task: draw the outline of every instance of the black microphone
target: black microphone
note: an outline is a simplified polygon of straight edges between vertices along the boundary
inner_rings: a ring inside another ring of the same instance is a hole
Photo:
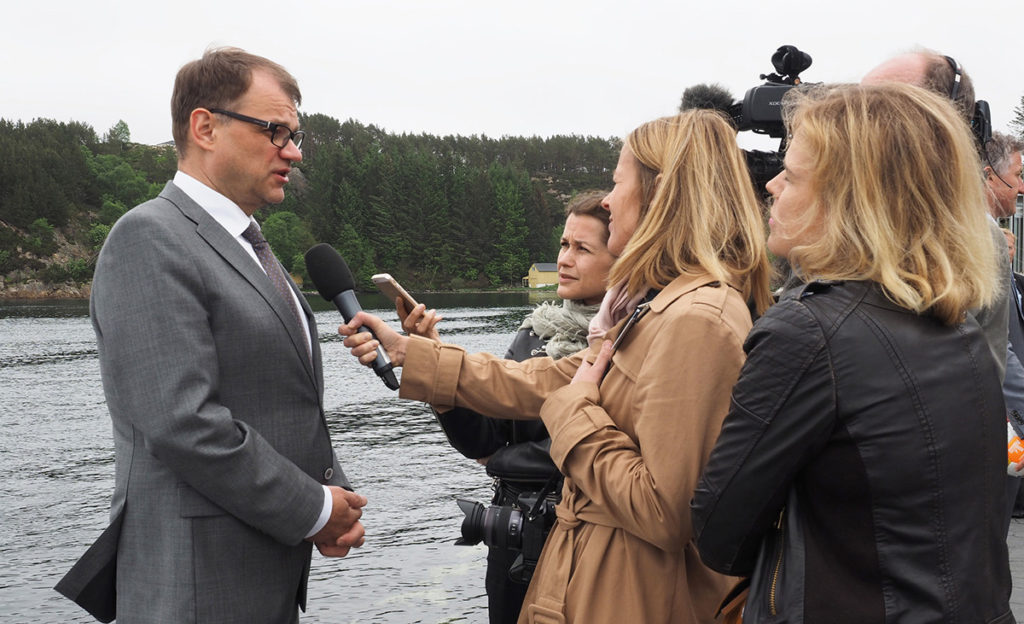
[[[320,294],[325,300],[333,302],[347,323],[362,309],[354,293],[354,280],[352,274],[345,261],[331,245],[321,242],[309,249],[305,255],[305,264],[310,277]],[[377,356],[372,365],[374,371],[389,389],[395,390],[400,387],[393,370],[393,366],[383,347],[377,346]],[[363,326],[357,332],[373,333],[369,328]]]

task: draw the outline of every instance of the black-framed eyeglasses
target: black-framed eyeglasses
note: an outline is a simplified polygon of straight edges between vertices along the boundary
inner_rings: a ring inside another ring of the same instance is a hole
[[[232,118],[260,126],[269,131],[271,143],[278,148],[283,148],[287,146],[289,140],[295,143],[296,148],[300,148],[305,135],[304,130],[293,131],[285,125],[258,119],[249,116],[218,108],[209,108],[211,112],[225,115]]]

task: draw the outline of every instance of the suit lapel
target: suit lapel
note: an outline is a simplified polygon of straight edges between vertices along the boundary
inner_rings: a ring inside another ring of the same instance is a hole
[[[196,223],[196,232],[207,244],[231,266],[260,294],[276,315],[293,343],[296,353],[315,386],[319,389],[320,385],[307,352],[305,337],[295,322],[290,308],[278,293],[264,271],[244,250],[241,246],[213,217],[170,181],[160,195],[176,206],[186,218]],[[314,347],[313,360],[319,361],[315,326],[309,306],[300,292],[299,300],[309,322],[311,341]],[[291,287],[297,291],[297,287],[285,271]]]
[[[1011,286],[1013,290],[1011,293],[1012,301],[1017,314],[1018,321],[1024,323],[1024,308],[1022,308],[1021,281],[1024,280],[1024,275],[1019,274],[1011,271]]]

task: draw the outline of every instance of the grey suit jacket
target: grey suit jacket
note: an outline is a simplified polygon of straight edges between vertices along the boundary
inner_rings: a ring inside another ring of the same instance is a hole
[[[1011,272],[1005,237],[994,219],[989,218],[989,227],[996,259],[999,278],[992,302],[986,307],[975,312],[975,317],[983,331],[992,354],[996,362],[1000,380],[1005,379],[1008,337],[1009,305],[1009,283],[1005,277]]]
[[[1008,292],[1008,306],[1009,310],[1007,363],[1006,374],[1003,385],[1004,396],[1008,412],[1017,412],[1017,417],[1013,418],[1015,428],[1021,428],[1020,422],[1024,421],[1024,364],[1020,361],[1024,353],[1024,312],[1017,294],[1024,292],[1021,287],[1024,277],[1019,274],[1011,273]]]
[[[114,225],[99,256],[92,289],[91,315],[97,338],[104,390],[114,429],[115,480],[110,527],[56,587],[102,620],[116,615],[119,622],[288,622],[297,618],[297,605],[303,608],[312,545],[302,540],[321,512],[324,500],[321,483],[349,487],[332,448],[322,406],[323,373],[313,313],[300,295],[313,337],[313,362],[308,359],[303,335],[265,273],[229,233],[171,182],[158,197],[131,210]]]

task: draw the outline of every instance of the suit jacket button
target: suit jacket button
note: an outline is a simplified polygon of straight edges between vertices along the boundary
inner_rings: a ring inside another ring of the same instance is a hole
[[[329,467],[324,471],[324,479],[328,481],[332,478],[333,474],[333,468]]]

